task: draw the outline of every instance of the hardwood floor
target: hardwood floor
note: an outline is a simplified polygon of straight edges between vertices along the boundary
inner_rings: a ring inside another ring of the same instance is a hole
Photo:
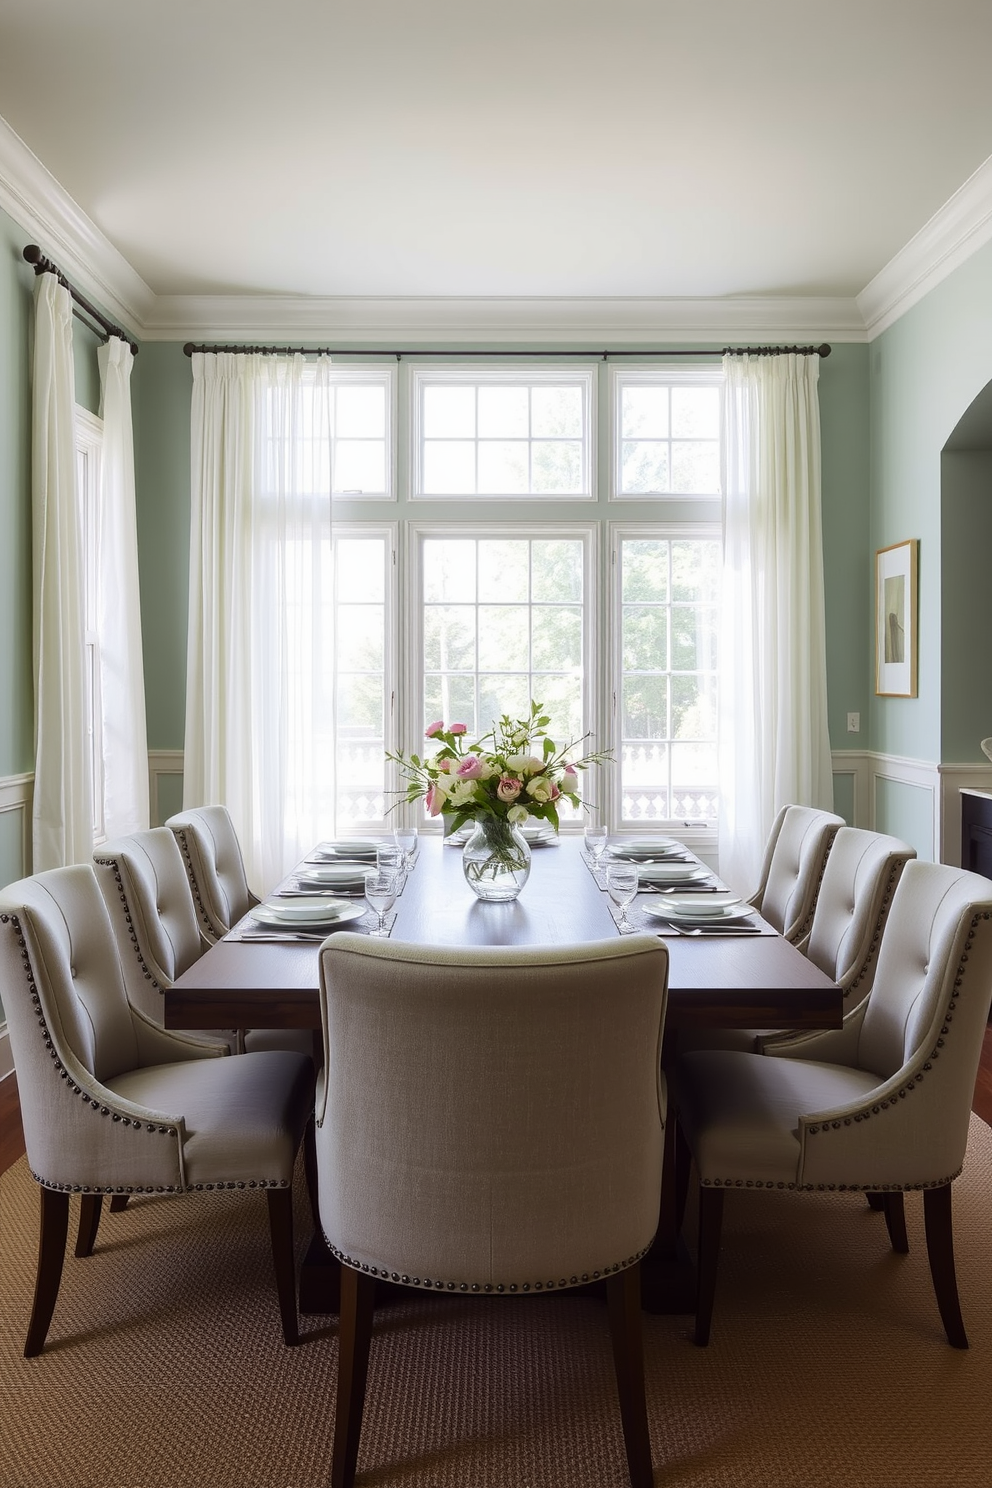
[[[13,1164],[25,1152],[17,1093],[16,1076],[12,1074],[0,1081],[0,1174]],[[992,1023],[985,1034],[973,1101],[973,1111],[992,1126]]]

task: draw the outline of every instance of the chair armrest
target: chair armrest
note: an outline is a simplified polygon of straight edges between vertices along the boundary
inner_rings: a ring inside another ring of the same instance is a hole
[[[757,1051],[765,1055],[836,1064],[856,1066],[861,1027],[867,1005],[867,1000],[845,1016],[841,1029],[759,1034],[756,1043]]]
[[[202,1039],[184,1031],[164,1029],[131,1004],[131,1010],[138,1050],[138,1060],[141,1067],[193,1059],[209,1058],[228,1055],[230,1049],[214,1040]]]

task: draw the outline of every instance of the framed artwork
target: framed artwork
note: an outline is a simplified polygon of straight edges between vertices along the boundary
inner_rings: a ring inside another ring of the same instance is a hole
[[[917,591],[918,541],[913,539],[876,551],[876,695],[916,697],[917,693],[918,653],[917,640]]]

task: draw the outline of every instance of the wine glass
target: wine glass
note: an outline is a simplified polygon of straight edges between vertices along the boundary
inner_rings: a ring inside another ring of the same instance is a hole
[[[609,896],[621,911],[618,927],[621,933],[634,929],[627,916],[627,909],[638,891],[639,879],[637,866],[621,863],[614,863],[609,866],[607,872],[607,889]]]
[[[388,933],[385,927],[385,916],[395,903],[398,891],[397,876],[395,872],[382,871],[378,869],[367,871],[364,878],[365,897],[370,907],[378,916],[377,926],[368,933],[376,937],[385,937]]]
[[[412,827],[397,827],[393,834],[394,843],[403,856],[403,865],[404,871],[409,871],[412,867],[413,859],[417,845],[418,835],[416,829]]]
[[[606,824],[591,824],[586,826],[584,834],[585,849],[593,862],[594,866],[598,866],[607,845],[608,830]]]
[[[403,850],[394,842],[378,844],[376,852],[376,866],[379,873],[388,873],[394,875],[397,879],[397,892],[401,892],[405,884],[405,864]]]

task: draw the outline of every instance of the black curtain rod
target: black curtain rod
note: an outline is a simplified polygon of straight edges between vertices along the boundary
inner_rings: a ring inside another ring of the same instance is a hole
[[[52,273],[69,293],[74,303],[92,319],[106,336],[115,336],[126,342],[136,357],[139,350],[138,346],[125,331],[108,319],[73,286],[62,271],[49,259],[43,254],[37,245],[29,244],[23,250],[23,259],[34,267],[35,274]],[[86,324],[88,323],[74,309],[74,313]]]
[[[389,356],[399,361],[404,357],[483,357],[521,359],[529,357],[575,357],[585,359],[598,358],[604,361],[612,358],[662,355],[673,357],[683,356],[696,358],[732,355],[769,356],[791,354],[829,356],[832,347],[826,343],[816,346],[791,346],[725,347],[721,352],[649,347],[630,351],[579,351],[570,349],[555,351],[521,351],[468,349],[436,351],[411,348],[392,350],[369,348],[351,348],[272,346],[229,344],[223,345],[197,344],[189,342],[183,346],[184,355],[191,357],[194,353],[215,354],[322,355]]]

